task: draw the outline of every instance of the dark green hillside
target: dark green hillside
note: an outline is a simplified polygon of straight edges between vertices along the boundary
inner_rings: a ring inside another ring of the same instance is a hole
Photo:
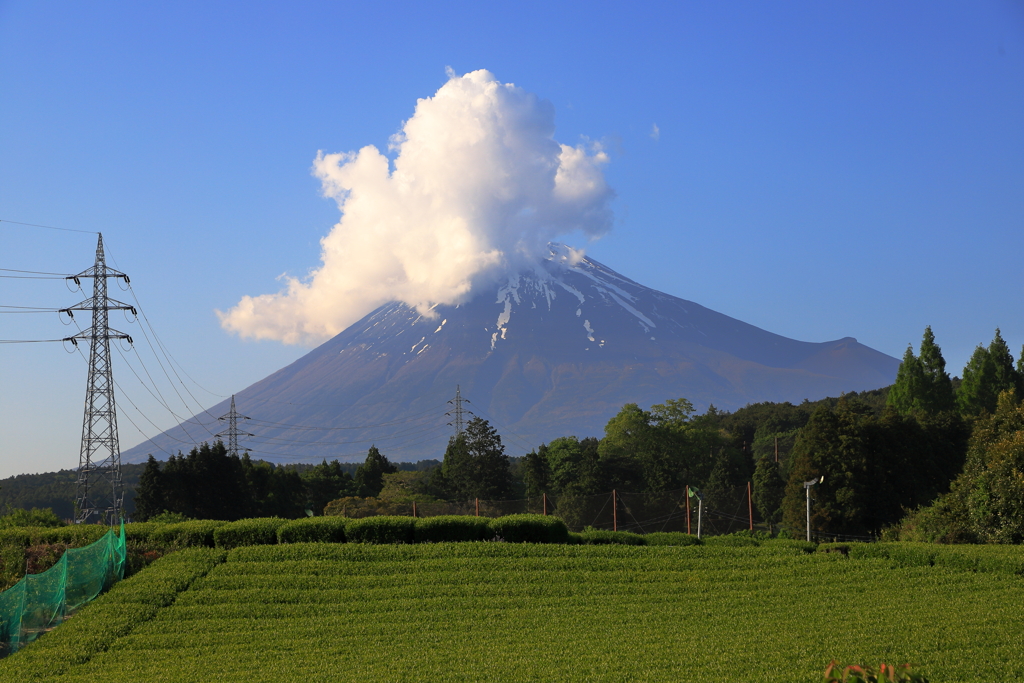
[[[74,515],[73,508],[77,473],[73,470],[61,470],[56,472],[33,474],[22,474],[0,480],[0,512],[9,508],[16,509],[51,508],[61,519],[71,519]],[[144,467],[142,464],[124,464],[122,468],[122,476],[125,486],[125,508],[130,512],[134,510],[134,491]]]

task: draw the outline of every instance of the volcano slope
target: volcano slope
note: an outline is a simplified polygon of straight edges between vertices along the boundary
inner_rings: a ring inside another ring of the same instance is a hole
[[[562,435],[600,435],[606,422],[626,403],[651,404],[685,396],[701,411],[711,404],[729,411],[753,402],[812,400],[886,386],[893,381],[900,361],[847,338],[821,343],[801,342],[777,335],[682,299],[646,287],[560,245],[551,245],[549,257],[528,271],[508,277],[466,303],[419,312],[400,302],[386,304],[300,359],[236,394],[238,410],[253,419],[245,425],[254,455],[269,460],[337,458],[363,459],[370,442],[397,461],[441,457],[450,432],[445,412],[458,384],[474,413],[493,422],[515,454]],[[151,452],[159,456],[218,432],[214,418],[229,411],[227,401],[124,453],[125,461],[141,461]]]

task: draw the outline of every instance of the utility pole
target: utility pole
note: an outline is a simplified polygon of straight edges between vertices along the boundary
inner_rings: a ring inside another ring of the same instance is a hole
[[[447,423],[449,426],[453,426],[457,437],[463,433],[465,425],[465,415],[474,415],[471,411],[463,407],[463,403],[468,404],[470,401],[461,397],[460,385],[457,385],[456,395],[454,399],[449,400],[447,403],[453,405],[453,409],[445,413],[445,417],[453,417],[452,421]]]
[[[123,514],[123,490],[120,466],[120,456],[109,343],[111,339],[123,339],[132,344],[131,336],[108,327],[108,315],[110,310],[125,310],[137,314],[133,306],[111,299],[107,295],[107,278],[121,278],[128,284],[129,279],[127,275],[106,266],[101,233],[98,239],[94,266],[68,279],[80,284],[80,279],[93,278],[93,297],[60,311],[73,315],[71,311],[91,311],[92,323],[89,328],[65,340],[77,345],[80,339],[90,344],[89,366],[75,504],[76,523],[97,522],[116,523]]]
[[[824,475],[823,475],[818,479],[814,479],[803,482],[806,494],[806,538],[807,542],[811,542],[810,510],[810,505],[811,501],[810,496],[810,491],[813,486],[823,483]]]
[[[232,394],[229,413],[218,418],[218,421],[228,420],[228,428],[216,434],[214,438],[227,436],[228,440],[228,445],[227,450],[229,455],[239,456],[238,436],[255,436],[247,432],[240,432],[238,428],[238,421],[251,419],[238,413],[235,406],[235,396]],[[249,448],[242,448],[242,452],[249,452]]]

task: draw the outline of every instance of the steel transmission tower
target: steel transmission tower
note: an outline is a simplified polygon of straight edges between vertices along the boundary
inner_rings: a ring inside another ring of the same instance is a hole
[[[239,456],[238,436],[253,436],[253,434],[245,432],[240,432],[238,428],[238,421],[251,419],[249,417],[241,415],[237,412],[235,405],[235,398],[232,394],[229,413],[217,419],[221,421],[228,420],[228,428],[213,436],[218,437],[228,436],[228,445],[227,450],[229,455]],[[250,449],[243,447],[242,452],[248,452]]]
[[[101,233],[98,239],[94,266],[68,279],[80,283],[80,279],[93,278],[93,296],[76,305],[61,310],[71,315],[71,311],[89,311],[93,314],[91,327],[65,339],[75,344],[82,339],[90,344],[89,367],[75,505],[77,523],[96,522],[116,523],[123,514],[123,490],[120,466],[120,456],[109,343],[111,339],[123,339],[132,344],[131,336],[109,328],[108,313],[112,310],[125,310],[137,314],[133,306],[111,299],[107,295],[107,278],[121,278],[129,282],[127,275],[106,266]]]
[[[453,405],[453,410],[446,412],[445,415],[454,419],[446,424],[455,427],[456,436],[463,434],[465,424],[465,415],[474,415],[471,411],[463,407],[463,403],[468,404],[470,401],[461,397],[460,385],[457,385],[456,395],[454,399],[449,400],[447,403]]]

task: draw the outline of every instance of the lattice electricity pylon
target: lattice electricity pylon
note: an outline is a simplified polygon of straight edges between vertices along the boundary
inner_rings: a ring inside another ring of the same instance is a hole
[[[454,399],[450,400],[446,403],[454,405],[454,410],[445,413],[445,417],[453,417],[452,421],[446,424],[454,427],[457,436],[463,433],[465,425],[465,415],[474,415],[471,411],[463,407],[464,403],[468,404],[470,401],[461,397],[460,385],[457,385],[456,395]]]
[[[237,412],[235,405],[235,398],[232,394],[229,413],[218,418],[219,421],[228,420],[228,428],[213,436],[218,437],[222,437],[227,436],[228,440],[227,450],[229,455],[239,456],[238,436],[254,436],[252,433],[238,431],[238,421],[251,419],[249,417],[241,415]],[[242,452],[250,452],[249,448],[242,448]]]
[[[123,514],[123,489],[120,465],[120,456],[109,343],[111,339],[123,339],[132,344],[131,336],[108,327],[108,313],[112,310],[126,310],[136,314],[134,306],[107,297],[107,278],[123,278],[127,284],[129,279],[127,275],[106,266],[101,233],[98,240],[94,266],[68,279],[80,284],[80,279],[93,278],[93,296],[73,306],[60,310],[73,317],[72,311],[92,311],[92,326],[65,340],[77,345],[79,339],[90,343],[89,367],[75,505],[76,523],[104,521],[109,524],[116,523]]]

